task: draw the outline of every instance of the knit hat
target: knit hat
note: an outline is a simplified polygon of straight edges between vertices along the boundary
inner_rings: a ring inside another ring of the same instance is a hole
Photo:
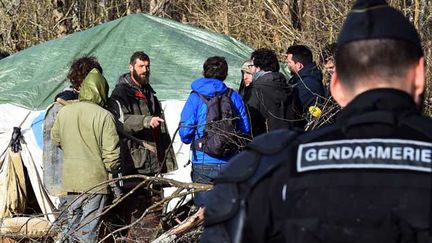
[[[409,42],[416,46],[417,51],[421,54],[423,54],[423,52],[419,35],[412,23],[399,11],[389,6],[385,0],[358,0],[349,13],[344,23],[338,39],[338,47],[354,41],[373,39],[397,39]]]
[[[245,64],[244,62],[241,68],[241,70],[247,73],[252,74],[252,70],[253,64],[252,62],[248,60],[247,62],[246,60]]]

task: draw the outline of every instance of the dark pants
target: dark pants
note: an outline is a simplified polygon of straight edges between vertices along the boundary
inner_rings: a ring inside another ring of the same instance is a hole
[[[203,164],[193,163],[192,166],[192,181],[197,183],[212,184],[213,184],[213,179],[218,176],[221,171],[226,167],[226,164]],[[207,192],[202,192],[194,193],[194,202],[196,206],[201,207],[205,207],[208,194],[208,190]]]

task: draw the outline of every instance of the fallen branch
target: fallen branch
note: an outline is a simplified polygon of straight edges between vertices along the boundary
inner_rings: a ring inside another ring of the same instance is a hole
[[[150,213],[158,211],[165,207],[172,199],[184,197],[193,193],[210,190],[213,185],[194,183],[190,183],[182,182],[171,179],[161,177],[157,177],[141,175],[132,175],[119,178],[116,178],[102,182],[87,190],[73,200],[70,204],[74,203],[79,198],[87,194],[93,194],[89,191],[97,191],[105,187],[109,184],[114,183],[120,180],[140,179],[143,180],[139,183],[131,190],[118,199],[112,204],[105,207],[102,212],[89,219],[84,222],[82,222],[68,234],[71,234],[77,231],[95,219],[106,214],[140,188],[145,188],[151,190],[150,185],[155,184],[177,187],[177,190],[170,196],[164,198],[147,208],[140,218],[130,224],[113,231],[104,237],[100,242],[112,237],[115,239],[115,235],[123,230],[126,230],[132,227],[141,221],[144,217]],[[69,206],[67,206],[60,212],[60,216],[66,213]],[[53,233],[49,230],[59,227],[53,227],[56,223],[49,228],[48,232]]]
[[[171,229],[160,236],[156,239],[151,242],[153,243],[165,243],[172,242],[179,236],[189,231],[189,230],[198,226],[204,221],[204,208],[200,208],[196,213],[186,219],[180,224]]]

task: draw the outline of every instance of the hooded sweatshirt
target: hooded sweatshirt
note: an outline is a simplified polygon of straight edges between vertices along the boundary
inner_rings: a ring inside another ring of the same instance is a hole
[[[186,144],[190,144],[203,136],[206,122],[206,118],[207,106],[197,93],[192,92],[189,96],[182,111],[181,116],[180,126],[182,126],[179,131],[182,142]],[[192,82],[191,86],[191,90],[208,97],[213,97],[222,94],[228,90],[228,89],[224,82],[217,79],[203,77]],[[237,92],[233,91],[230,97],[233,105],[233,110],[240,118],[237,122],[237,127],[239,131],[245,134],[250,134],[250,128],[248,116],[245,106],[240,96]],[[192,155],[192,163],[208,163],[212,164],[225,163],[231,158],[215,158],[200,151],[196,151],[196,158]]]
[[[79,102],[65,106],[58,113],[51,132],[51,136],[53,143],[61,147],[64,153],[63,168],[61,172],[62,181],[61,190],[61,194],[65,194],[73,192],[78,193],[85,192],[92,187],[108,179],[108,173],[116,170],[120,163],[120,157],[119,138],[116,131],[114,120],[110,112],[101,107],[106,103],[109,87],[104,77],[94,68],[87,76],[83,82],[80,91]],[[101,190],[94,189],[89,192],[107,194],[108,191],[106,187]]]
[[[256,136],[271,131],[284,128],[291,128],[293,113],[291,110],[293,99],[293,95],[292,88],[287,84],[285,76],[279,72],[265,72],[261,71],[254,74],[249,97],[245,102],[248,106],[251,117],[253,135]]]

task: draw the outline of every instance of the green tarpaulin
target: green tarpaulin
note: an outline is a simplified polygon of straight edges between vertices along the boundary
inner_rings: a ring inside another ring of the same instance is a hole
[[[119,75],[128,71],[128,62],[132,53],[139,50],[146,52],[151,57],[151,83],[160,99],[185,99],[189,94],[191,81],[201,76],[202,65],[208,57],[217,55],[226,57],[229,67],[229,75],[226,81],[229,87],[237,88],[240,80],[240,67],[243,61],[249,57],[253,49],[229,37],[166,19],[140,14],[136,14],[103,24],[82,32],[76,33],[29,48],[0,61],[0,103],[10,103],[36,110],[44,109],[52,102],[55,95],[69,85],[66,75],[73,60],[84,55],[92,55],[97,57],[104,70],[104,75],[113,89]]]

